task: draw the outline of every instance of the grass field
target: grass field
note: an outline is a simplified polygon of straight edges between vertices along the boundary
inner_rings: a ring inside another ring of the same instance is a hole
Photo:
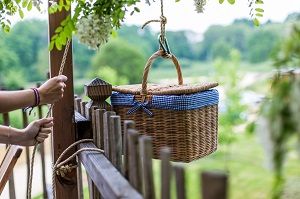
[[[186,186],[188,199],[196,199],[200,198],[201,193],[200,174],[202,171],[213,170],[228,172],[229,176],[229,199],[267,199],[271,198],[272,188],[272,172],[264,166],[264,154],[261,146],[255,135],[237,134],[236,137],[236,141],[229,146],[224,145],[219,146],[219,149],[214,154],[194,162],[185,165],[186,169]],[[299,167],[300,163],[299,156],[297,156],[293,153],[290,153],[287,162],[286,160],[285,170],[287,182],[286,185],[284,199],[300,199],[300,172]],[[155,185],[156,187],[157,198],[160,198],[159,194],[160,192],[160,161],[154,160]],[[172,194],[172,198],[176,198],[175,191],[173,182]],[[85,187],[85,198],[88,198],[88,189]]]

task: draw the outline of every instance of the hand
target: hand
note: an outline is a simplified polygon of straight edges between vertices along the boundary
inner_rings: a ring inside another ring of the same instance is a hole
[[[64,89],[66,86],[65,82],[67,81],[67,77],[63,75],[62,75],[51,78],[42,85],[38,88],[38,89],[40,96],[40,104],[51,104],[57,101],[63,97]]]
[[[44,141],[52,131],[51,127],[53,127],[53,118],[47,118],[43,119],[37,120],[29,124],[26,128],[22,130],[22,138],[19,144],[19,145],[28,146],[34,146],[37,141],[40,143]]]

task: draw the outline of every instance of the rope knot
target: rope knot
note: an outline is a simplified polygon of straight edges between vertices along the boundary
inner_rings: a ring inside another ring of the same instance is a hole
[[[165,25],[167,22],[167,18],[164,16],[160,16],[160,22]]]
[[[71,173],[72,170],[78,167],[76,166],[78,165],[68,164],[67,165],[63,165],[57,168],[56,171],[56,175],[63,177],[65,177],[67,173]]]

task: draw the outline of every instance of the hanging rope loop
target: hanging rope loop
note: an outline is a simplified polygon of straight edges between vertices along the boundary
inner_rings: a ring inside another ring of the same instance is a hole
[[[160,24],[160,34],[158,38],[159,45],[159,49],[165,52],[166,56],[166,57],[170,57],[171,55],[170,49],[168,44],[166,36],[166,32],[165,28],[167,23],[167,19],[164,15],[164,11],[163,0],[161,0],[161,15],[159,20],[157,19],[150,20],[144,23],[143,27],[142,25],[142,29],[143,29],[149,24],[153,22],[159,22]]]

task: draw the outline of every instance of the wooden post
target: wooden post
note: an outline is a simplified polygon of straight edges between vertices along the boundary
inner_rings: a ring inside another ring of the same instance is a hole
[[[153,176],[152,157],[152,141],[151,137],[147,136],[143,135],[145,136],[141,136],[139,140],[140,148],[142,163],[142,167],[144,190],[144,198],[147,199],[155,199],[155,192]]]
[[[63,74],[68,77],[68,81],[66,83],[67,86],[65,90],[63,99],[56,103],[55,104],[52,114],[54,118],[54,124],[52,138],[53,136],[53,158],[55,162],[60,154],[70,145],[75,142],[75,135],[72,121],[74,116],[74,103],[73,80],[73,75],[72,52],[72,42],[70,48],[68,52],[64,70]],[[56,187],[56,199],[62,199],[69,198],[76,199],[78,198],[77,187],[77,177],[76,170],[75,170],[68,174],[67,179],[58,181],[57,177],[55,181]],[[60,24],[67,16],[71,14],[71,9],[67,11],[63,9],[62,11],[54,14],[49,14],[49,41],[55,33],[56,28],[60,26]],[[53,77],[57,75],[59,71],[64,51],[64,48],[60,51],[55,48],[50,52],[50,76]],[[64,157],[67,157],[76,151],[72,150]],[[75,160],[73,163],[75,164]],[[50,7],[50,0],[49,5]]]
[[[128,132],[128,144],[129,164],[129,181],[136,190],[140,193],[142,193],[141,173],[140,163],[138,139],[139,137],[139,135],[137,131],[133,129],[129,129]]]
[[[110,141],[112,138],[110,126],[110,122],[111,116],[116,115],[116,113],[111,111],[107,111],[106,113],[105,111],[103,118],[104,132],[104,149],[105,155],[110,161],[111,159],[111,148]]]
[[[43,142],[39,144],[41,158],[42,172],[42,179],[43,191],[43,195],[44,199],[47,199],[48,197],[47,189],[46,184],[46,178],[45,161],[45,149],[44,142]],[[43,118],[42,105],[39,105],[38,108],[38,115],[39,119],[42,119]],[[37,87],[40,87],[41,84],[39,83],[37,83]]]
[[[27,175],[27,186],[29,185],[29,181],[30,169],[30,156],[29,147],[25,147],[26,155],[25,153],[26,157],[26,161]],[[23,127],[24,128],[26,128],[28,125],[28,116],[26,111],[20,110],[22,111]]]
[[[168,199],[170,199],[170,193],[171,175],[171,171],[170,156],[171,152],[170,148],[166,147],[165,147],[160,150],[161,168],[161,198]]]
[[[179,165],[175,165],[174,168],[176,180],[176,185],[177,199],[186,199],[186,195],[185,182],[185,171],[183,166]]]
[[[103,121],[104,113],[107,111],[104,109],[97,109],[96,112],[96,126],[97,142],[95,144],[98,148],[103,149],[104,149],[104,132],[103,134],[104,130]]]
[[[128,161],[129,163],[128,150],[128,138],[127,133],[128,135],[128,129],[132,129],[135,128],[135,124],[134,121],[130,120],[125,120],[124,123],[124,127],[123,144],[123,151],[124,159],[123,168],[122,172],[125,177],[125,178],[129,179],[129,175],[128,172],[129,168]]]
[[[122,145],[121,126],[121,120],[120,116],[111,116],[110,121],[111,135],[110,145],[111,143],[112,157],[112,164],[120,171],[121,171],[122,165]]]
[[[14,175],[12,170],[12,173],[9,179],[9,195],[10,199],[15,199],[16,197],[15,190]],[[3,121],[4,125],[9,126],[10,124],[9,113],[3,113]]]
[[[202,184],[202,198],[205,199],[226,199],[227,197],[227,185],[228,177],[226,173],[220,172],[204,172],[201,174]]]

